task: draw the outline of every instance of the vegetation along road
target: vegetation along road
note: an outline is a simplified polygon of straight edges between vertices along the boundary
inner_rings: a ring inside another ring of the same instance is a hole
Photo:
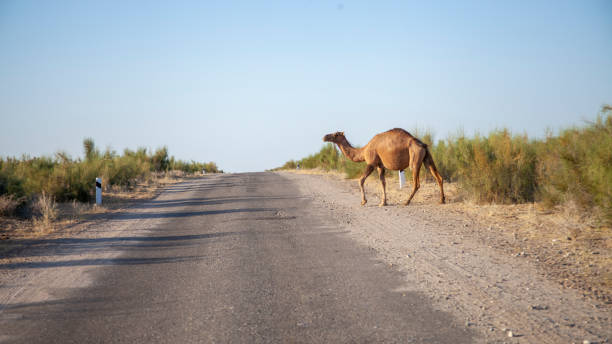
[[[20,256],[0,262],[0,342],[35,343],[134,342],[186,343],[195,342],[237,343],[286,342],[324,343],[363,342],[432,343],[541,343],[602,342],[611,337],[609,308],[543,278],[525,261],[508,258],[488,246],[464,238],[456,230],[469,226],[454,218],[438,217],[435,212],[443,204],[377,207],[374,201],[364,207],[359,206],[357,184],[316,175],[265,172],[257,173],[208,175],[170,186],[155,199],[138,203],[72,237],[32,241]]]

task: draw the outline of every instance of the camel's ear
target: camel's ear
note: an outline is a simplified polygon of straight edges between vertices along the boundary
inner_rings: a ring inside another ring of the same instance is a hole
[[[344,132],[339,132],[340,134],[344,136]]]

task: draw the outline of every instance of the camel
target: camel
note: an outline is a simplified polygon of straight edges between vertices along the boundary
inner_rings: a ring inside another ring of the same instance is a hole
[[[381,207],[387,205],[386,194],[385,169],[404,171],[408,166],[412,169],[413,185],[413,191],[404,205],[408,206],[420,186],[419,174],[422,164],[429,170],[439,185],[441,194],[440,203],[446,203],[443,188],[443,180],[438,171],[426,144],[422,142],[403,129],[397,128],[378,134],[371,139],[366,146],[359,148],[352,147],[342,132],[325,135],[322,141],[335,143],[346,157],[355,162],[365,161],[367,165],[364,173],[359,180],[362,201],[361,206],[367,203],[363,186],[367,177],[377,168],[382,189]]]

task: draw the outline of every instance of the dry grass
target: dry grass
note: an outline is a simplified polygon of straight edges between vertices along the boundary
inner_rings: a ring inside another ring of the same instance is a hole
[[[49,195],[43,191],[41,195],[39,195],[33,204],[33,211],[36,213],[33,219],[34,223],[34,226],[39,232],[44,233],[53,229],[54,223],[58,216],[58,208],[56,203],[54,197]]]
[[[83,216],[81,215],[85,214],[89,207],[89,205],[74,200],[68,204],[70,204],[70,210],[69,214],[74,220],[78,220]]]
[[[67,202],[55,202],[53,198],[47,194],[36,199],[33,206],[33,218],[27,219],[14,217],[0,216],[0,254],[19,246],[19,240],[25,239],[66,236],[85,228],[88,222],[98,220],[100,214],[109,214],[121,211],[134,203],[155,197],[164,186],[188,179],[192,175],[179,172],[170,174],[156,174],[151,180],[139,183],[131,187],[124,187],[114,186],[103,192],[103,206],[97,206],[91,203],[83,203],[75,200]]]
[[[0,216],[12,216],[14,215],[17,208],[21,202],[20,200],[19,200],[15,197],[11,195],[0,195]]]

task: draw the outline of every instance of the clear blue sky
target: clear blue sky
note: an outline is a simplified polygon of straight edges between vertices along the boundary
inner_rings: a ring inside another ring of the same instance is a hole
[[[76,157],[82,155],[82,138],[92,137],[100,148],[110,146],[120,152],[125,148],[169,146],[170,153],[181,159],[216,162],[227,171],[255,171],[275,167],[319,150],[324,134],[343,129],[354,144],[364,145],[374,134],[394,127],[431,129],[439,140],[462,129],[469,134],[506,126],[516,133],[543,136],[547,128],[558,129],[594,119],[603,103],[612,103],[612,1],[451,1],[433,2],[389,1],[30,1],[1,1],[0,9],[0,156],[50,155],[61,149]]]

